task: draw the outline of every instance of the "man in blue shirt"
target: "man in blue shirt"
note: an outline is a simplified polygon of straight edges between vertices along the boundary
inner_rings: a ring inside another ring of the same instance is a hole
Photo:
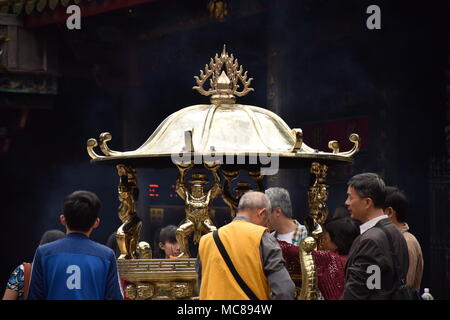
[[[98,227],[100,220],[98,216],[101,205],[100,201],[95,194],[87,191],[76,191],[66,197],[63,203],[63,213],[60,217],[61,222],[66,228],[67,237],[39,247],[36,252],[33,263],[29,293],[29,300],[36,300],[43,299],[50,300],[96,300],[123,299],[117,271],[117,266],[114,252],[109,248],[90,240],[89,237],[93,230]]]

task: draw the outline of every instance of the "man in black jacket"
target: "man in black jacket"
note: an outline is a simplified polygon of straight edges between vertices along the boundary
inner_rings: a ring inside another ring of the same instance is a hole
[[[347,193],[348,197],[345,203],[352,217],[362,222],[360,228],[361,234],[355,240],[350,250],[346,268],[346,276],[345,287],[342,299],[355,300],[376,300],[391,299],[394,292],[400,285],[400,277],[406,277],[409,264],[408,251],[406,242],[402,235],[383,211],[383,207],[385,199],[385,182],[375,173],[365,173],[354,176],[349,180]],[[389,242],[389,236],[392,240],[392,247]]]

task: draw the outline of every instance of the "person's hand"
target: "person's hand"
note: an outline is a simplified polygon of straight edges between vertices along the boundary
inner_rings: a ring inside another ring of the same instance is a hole
[[[251,178],[255,180],[261,180],[265,177],[262,176],[260,171],[249,171],[248,173]]]
[[[234,171],[226,171],[222,170],[222,172],[225,178],[230,181],[234,180],[239,174],[239,171],[238,170]]]
[[[205,160],[204,165],[207,169],[208,169],[212,171],[217,171],[219,168],[221,164],[220,162],[206,162]]]
[[[194,163],[190,161],[191,162],[182,162],[176,163],[176,164],[180,171],[185,171],[191,169],[194,165]]]

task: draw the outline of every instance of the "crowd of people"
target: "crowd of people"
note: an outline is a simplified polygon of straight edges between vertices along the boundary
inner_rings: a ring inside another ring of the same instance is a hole
[[[357,174],[349,180],[345,205],[323,224],[318,247],[313,253],[320,299],[331,300],[357,300],[414,298],[414,294],[404,295],[419,292],[423,271],[423,259],[420,244],[410,232],[407,222],[408,201],[405,193],[396,187],[387,186],[376,173]],[[296,288],[289,272],[300,272],[299,250],[301,245],[310,235],[307,228],[294,218],[290,195],[286,189],[275,187],[262,192],[248,191],[240,199],[234,220],[215,231],[205,234],[200,240],[196,265],[199,298],[207,300],[277,299],[290,300],[296,297]],[[89,300],[124,299],[123,286],[117,271],[115,237],[111,235],[107,247],[91,240],[90,236],[100,223],[99,213],[102,204],[94,193],[87,191],[75,191],[63,200],[63,212],[59,218],[66,231],[50,230],[43,235],[35,254],[32,264],[24,262],[13,271],[7,284],[3,300],[27,299],[84,299]],[[176,225],[170,225],[161,229],[155,242],[155,258],[175,259],[183,254],[176,240]]]

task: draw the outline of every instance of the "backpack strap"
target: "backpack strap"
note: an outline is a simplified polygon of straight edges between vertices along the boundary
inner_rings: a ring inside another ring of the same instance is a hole
[[[385,235],[387,237],[390,249],[391,256],[393,260],[395,266],[394,267],[394,272],[396,273],[397,277],[400,282],[400,285],[406,285],[406,279],[405,275],[401,272],[400,265],[400,261],[398,260],[398,256],[395,254],[393,246],[393,240],[391,236],[387,230],[383,227],[379,225],[380,226],[377,226]]]
[[[29,263],[24,262],[23,264],[24,270],[24,280],[23,295],[23,299],[26,300],[27,300],[28,296],[30,281],[31,271],[31,264]]]
[[[253,292],[247,285],[245,282],[240,276],[234,266],[230,258],[219,237],[217,229],[216,231],[213,231],[213,237],[216,244],[221,254],[229,269],[236,281],[244,292],[248,297],[251,300],[259,300],[258,298]]]

